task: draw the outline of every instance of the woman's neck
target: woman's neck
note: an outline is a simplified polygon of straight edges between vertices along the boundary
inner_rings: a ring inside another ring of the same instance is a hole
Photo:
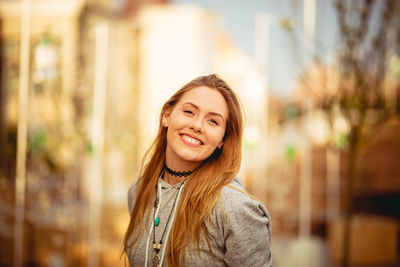
[[[176,176],[169,173],[168,173],[166,169],[164,172],[163,179],[168,183],[171,185],[174,185],[183,181],[189,178],[190,176],[191,175],[185,176]],[[176,164],[171,164],[171,167],[168,163],[168,159],[166,165],[166,166],[173,171],[178,172],[187,172],[192,171],[198,167],[198,164],[190,164],[183,166],[179,166]]]
[[[189,178],[190,177],[179,177],[171,175],[165,171],[164,174],[164,178],[163,176],[164,182],[165,180],[168,184],[173,185],[174,185],[183,181]]]

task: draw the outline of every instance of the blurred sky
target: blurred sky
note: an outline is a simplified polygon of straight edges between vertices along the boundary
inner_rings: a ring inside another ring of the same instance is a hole
[[[236,47],[245,52],[250,58],[255,59],[255,22],[256,16],[262,14],[270,16],[271,20],[269,52],[270,56],[268,60],[269,70],[269,86],[272,92],[283,97],[289,97],[293,90],[293,86],[295,79],[307,67],[312,54],[317,55],[319,59],[324,62],[331,61],[334,59],[332,52],[334,46],[336,35],[336,22],[335,11],[332,5],[332,0],[315,0],[316,6],[315,51],[312,53],[309,46],[304,46],[303,23],[303,0],[297,0],[185,0],[173,0],[172,3],[181,4],[195,4],[214,11],[221,16],[224,28],[230,33]],[[280,23],[282,18],[290,18],[294,24],[294,28],[291,30],[283,29]]]

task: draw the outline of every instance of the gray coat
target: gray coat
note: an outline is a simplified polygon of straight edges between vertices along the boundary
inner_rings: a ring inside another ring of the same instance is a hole
[[[223,187],[221,194],[221,201],[218,201],[211,215],[211,220],[206,222],[210,245],[214,256],[210,254],[204,235],[200,234],[200,250],[197,249],[196,242],[192,242],[186,250],[185,259],[185,266],[247,266],[256,267],[261,266],[272,267],[273,263],[271,251],[271,234],[270,217],[268,212],[262,204],[245,193],[243,188],[239,179],[235,178],[228,186]],[[155,231],[156,244],[160,239],[171,209],[180,184],[171,185],[162,180],[161,182],[162,190],[162,198],[160,212],[160,222]],[[145,258],[145,249],[148,236],[148,231],[144,230],[138,242],[131,248],[127,250],[127,252],[131,266],[144,266]],[[133,183],[128,192],[128,206],[131,214],[134,204],[136,183]],[[152,246],[153,236],[151,233],[148,251],[149,258],[148,265],[152,266],[152,260],[154,253]],[[148,229],[153,222],[153,207],[152,209],[148,224]],[[168,266],[166,256],[162,266]]]

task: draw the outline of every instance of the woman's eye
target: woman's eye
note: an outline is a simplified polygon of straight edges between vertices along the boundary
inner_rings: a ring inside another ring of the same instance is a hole
[[[185,113],[189,115],[194,115],[194,113],[190,110],[184,110],[184,114]]]
[[[210,122],[215,125],[219,125],[217,121],[213,119],[210,119]]]

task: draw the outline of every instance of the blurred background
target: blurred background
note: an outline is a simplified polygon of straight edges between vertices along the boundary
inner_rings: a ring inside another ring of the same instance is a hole
[[[127,192],[129,185],[138,174],[142,156],[154,137],[161,106],[173,92],[196,76],[218,73],[240,96],[246,115],[243,162],[239,175],[248,191],[265,204],[272,217],[273,253],[276,267],[351,266],[399,266],[400,170],[400,1],[349,0],[251,0],[247,1],[207,0],[0,0],[0,266],[124,266],[124,260],[120,260],[121,242],[128,223]]]

